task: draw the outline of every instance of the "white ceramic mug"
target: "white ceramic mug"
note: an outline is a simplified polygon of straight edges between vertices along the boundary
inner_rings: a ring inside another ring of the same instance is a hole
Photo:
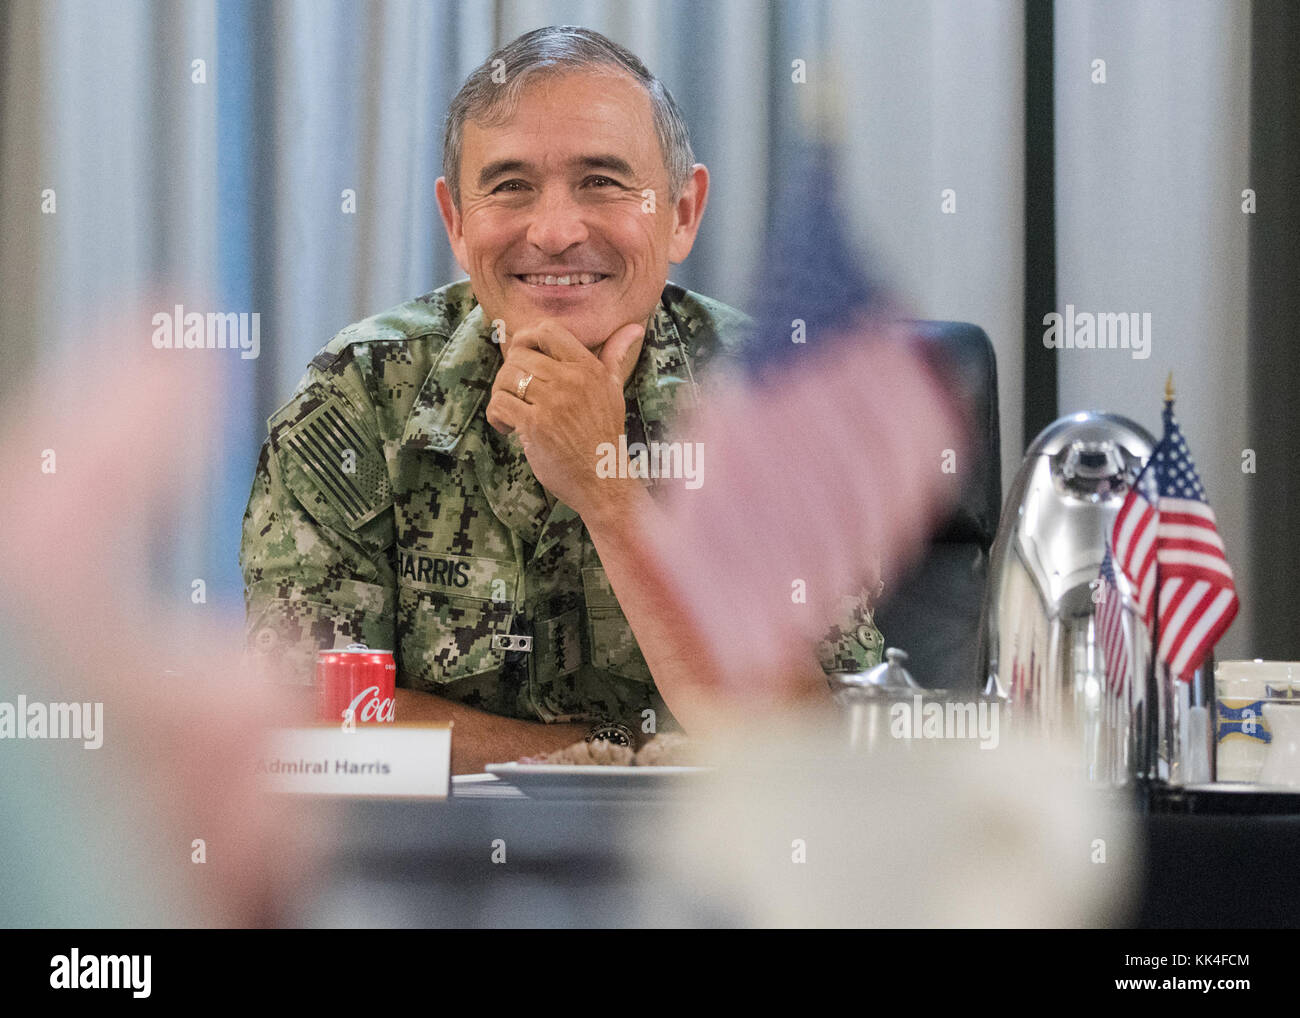
[[[1300,663],[1254,660],[1232,660],[1217,662],[1216,677],[1219,717],[1216,736],[1217,780],[1221,782],[1261,782],[1261,772],[1268,758],[1271,734],[1261,706],[1270,699],[1287,697],[1300,682]]]

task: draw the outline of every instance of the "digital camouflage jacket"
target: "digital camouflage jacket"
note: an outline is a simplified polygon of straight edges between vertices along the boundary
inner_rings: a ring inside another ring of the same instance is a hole
[[[659,726],[672,723],[581,519],[569,507],[546,498],[516,440],[498,433],[486,423],[485,409],[502,354],[467,282],[463,280],[345,328],[314,358],[291,400],[270,417],[243,523],[240,563],[245,584],[248,651],[257,672],[282,681],[311,683],[316,650],[356,643],[394,651],[399,686],[423,690],[498,714],[539,721],[615,719],[636,727],[647,708],[657,711]],[[625,389],[627,442],[668,442],[674,417],[701,399],[700,379],[736,356],[749,319],[732,308],[669,282],[648,327],[642,353]],[[866,593],[846,608],[818,650],[826,671],[855,671],[880,662],[882,644]],[[507,650],[501,636],[531,635],[531,651]]]

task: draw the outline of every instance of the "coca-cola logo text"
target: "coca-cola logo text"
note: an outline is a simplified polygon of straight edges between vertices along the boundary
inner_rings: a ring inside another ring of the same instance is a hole
[[[343,720],[355,719],[362,723],[373,722],[393,722],[395,718],[395,698],[379,698],[379,686],[375,685],[362,690],[342,713]],[[359,715],[356,713],[358,706],[364,699],[366,703],[361,708]]]

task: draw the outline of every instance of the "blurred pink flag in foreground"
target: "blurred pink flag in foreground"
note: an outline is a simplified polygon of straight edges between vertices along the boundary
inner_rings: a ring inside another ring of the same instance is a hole
[[[283,803],[260,794],[251,766],[266,730],[291,710],[270,688],[241,680],[239,626],[212,620],[186,597],[166,597],[149,583],[150,552],[189,524],[177,515],[171,498],[205,476],[203,449],[218,443],[218,372],[209,359],[150,347],[150,306],[143,305],[84,333],[85,356],[58,376],[28,379],[22,398],[10,397],[0,424],[0,517],[0,565],[6,657],[19,652],[30,667],[0,676],[5,698],[103,703],[102,748],[9,741],[5,753],[44,754],[39,786],[10,789],[19,798],[17,823],[64,802],[76,825],[54,832],[38,850],[69,872],[91,858],[100,878],[99,901],[58,900],[58,880],[39,915],[9,921],[66,924],[258,925],[280,921],[291,888],[310,872],[313,839],[310,826]],[[176,528],[157,536],[148,530],[160,519],[176,520]]]
[[[788,676],[808,661],[842,597],[888,584],[914,556],[959,493],[965,471],[944,466],[965,462],[965,411],[945,391],[943,368],[922,356],[902,312],[842,235],[843,209],[836,205],[831,150],[822,146],[808,149],[801,173],[776,206],[756,293],[755,326],[738,369],[710,393],[698,415],[679,435],[702,443],[708,470],[698,490],[672,490],[665,526],[654,542],[662,558],[663,581],[690,605],[689,615],[711,652],[711,670],[725,699],[748,706],[788,695]]]

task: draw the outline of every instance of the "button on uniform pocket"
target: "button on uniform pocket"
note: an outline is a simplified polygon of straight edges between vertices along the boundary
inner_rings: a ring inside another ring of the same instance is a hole
[[[817,649],[818,662],[824,672],[860,672],[876,665],[882,660],[884,641],[874,621],[873,595],[864,591],[857,595],[841,597],[834,624],[819,643]]]
[[[515,612],[513,599],[517,570],[515,563],[479,557],[429,554],[402,549],[398,555],[399,595],[399,625],[402,647],[401,672],[426,684],[444,685],[476,675],[498,671],[504,665],[508,651],[493,638],[510,632]]]

